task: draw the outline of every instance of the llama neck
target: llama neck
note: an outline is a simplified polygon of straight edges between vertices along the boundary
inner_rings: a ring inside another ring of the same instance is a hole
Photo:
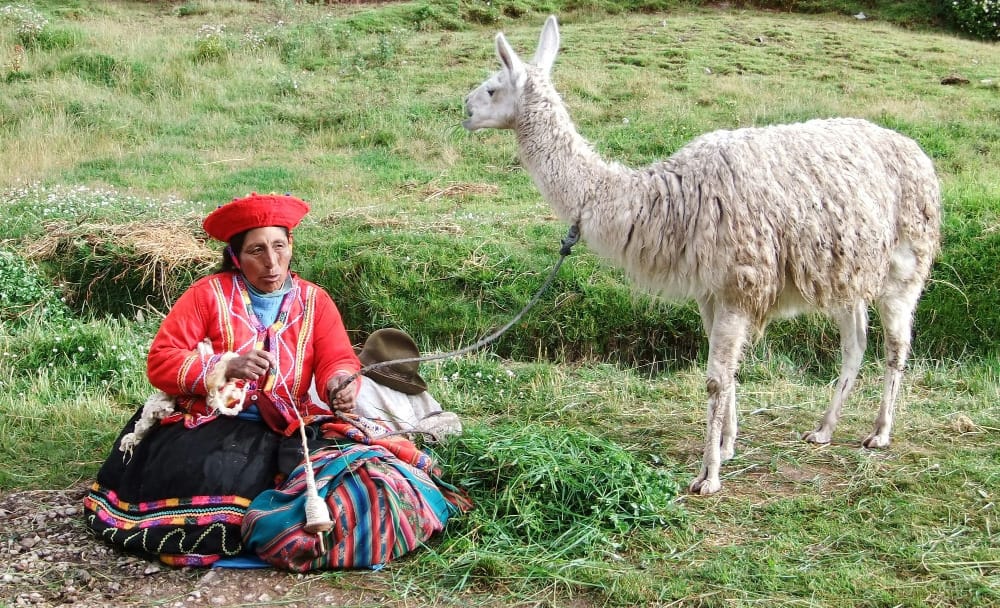
[[[608,212],[613,207],[620,209],[623,202],[619,200],[624,192],[636,192],[643,188],[641,173],[618,164],[605,161],[577,131],[559,96],[549,83],[530,78],[525,88],[524,102],[515,128],[521,161],[543,196],[561,219],[569,223],[578,223],[582,233],[590,245],[611,254],[624,227],[615,225],[617,220],[631,221],[629,214]]]

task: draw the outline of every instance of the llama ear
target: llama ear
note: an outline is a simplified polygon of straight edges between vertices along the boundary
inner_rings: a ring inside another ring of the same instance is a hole
[[[498,33],[495,38],[497,54],[503,66],[510,74],[511,82],[519,82],[524,71],[523,67],[523,63],[502,33]]]
[[[538,46],[533,61],[535,65],[543,69],[545,73],[549,73],[554,63],[559,47],[560,39],[557,20],[555,15],[550,15],[546,20],[541,33]]]

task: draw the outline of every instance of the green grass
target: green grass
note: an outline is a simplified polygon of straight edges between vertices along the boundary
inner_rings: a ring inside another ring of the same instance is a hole
[[[545,13],[559,11],[564,44],[553,77],[582,133],[606,156],[635,166],[663,158],[703,131],[836,115],[862,116],[912,136],[931,154],[941,176],[945,208],[943,249],[917,314],[913,359],[906,378],[891,449],[862,451],[857,442],[869,432],[882,388],[877,317],[865,367],[832,446],[803,444],[827,403],[839,351],[835,328],[813,317],[778,323],[750,350],[739,375],[741,435],[720,495],[704,498],[674,494],[698,472],[704,428],[704,337],[694,308],[689,303],[663,303],[634,292],[622,275],[579,244],[535,309],[486,352],[422,367],[435,398],[461,415],[469,433],[438,448],[446,478],[469,488],[478,506],[425,548],[388,568],[386,594],[419,604],[613,606],[987,606],[1000,604],[997,492],[1000,470],[1000,307],[1000,117],[996,88],[1000,67],[997,48],[933,28],[943,22],[933,3],[767,2],[770,11],[701,8],[692,3],[537,3],[405,2],[382,6],[206,0],[185,3],[37,2],[33,13],[0,21],[0,359],[0,490],[63,487],[91,479],[119,429],[150,391],[141,366],[160,314],[201,267],[185,266],[151,283],[142,254],[112,240],[68,239],[47,257],[32,250],[58,227],[164,220],[197,237],[197,216],[247,191],[290,191],[311,201],[313,211],[296,233],[296,270],[331,291],[353,336],[389,325],[410,331],[425,352],[466,346],[504,323],[528,301],[556,260],[564,230],[518,163],[511,133],[462,131],[462,97],[497,66],[491,36],[502,28],[521,52],[532,50]],[[965,87],[939,84],[951,72],[968,77]],[[18,24],[42,17],[47,25],[27,33]],[[329,575],[330,585],[350,585],[351,575]]]

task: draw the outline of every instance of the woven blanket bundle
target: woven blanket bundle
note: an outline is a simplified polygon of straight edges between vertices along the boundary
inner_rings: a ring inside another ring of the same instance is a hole
[[[322,426],[325,439],[340,438],[344,440],[313,451],[311,457],[318,493],[328,505],[334,529],[321,535],[305,532],[305,468],[300,464],[278,489],[265,491],[252,501],[244,518],[242,528],[244,547],[275,567],[296,572],[324,569],[353,569],[378,567],[411,551],[443,528],[451,514],[471,508],[471,503],[463,493],[441,480],[432,460],[411,442],[399,436],[371,439],[359,434],[349,424],[330,423]]]

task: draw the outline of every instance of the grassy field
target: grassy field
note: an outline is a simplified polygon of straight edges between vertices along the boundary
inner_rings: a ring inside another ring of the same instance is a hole
[[[945,209],[943,249],[917,316],[914,357],[906,377],[892,448],[875,452],[858,448],[872,424],[882,386],[877,321],[862,374],[833,444],[821,448],[800,441],[825,409],[837,363],[836,329],[817,318],[778,323],[750,350],[739,378],[740,437],[735,459],[723,467],[723,492],[707,499],[682,493],[698,469],[704,428],[704,337],[691,304],[659,302],[632,291],[623,277],[579,244],[536,309],[486,352],[422,367],[434,395],[466,422],[466,436],[436,448],[448,479],[469,488],[479,505],[426,549],[388,567],[387,595],[421,604],[576,606],[1000,606],[1000,337],[1000,49],[942,32],[850,17],[852,8],[810,15],[739,9],[668,8],[653,10],[611,13],[590,3],[560,11],[563,44],[553,77],[580,129],[605,156],[635,166],[663,158],[703,131],[838,115],[862,116],[915,138],[933,158],[941,177]],[[142,363],[161,314],[189,281],[207,270],[218,254],[200,235],[199,218],[218,204],[251,191],[289,191],[311,202],[314,211],[297,233],[295,269],[331,291],[356,337],[385,325],[404,328],[429,352],[465,346],[506,321],[528,301],[556,260],[563,231],[518,163],[512,134],[461,130],[463,96],[497,66],[491,37],[502,28],[519,51],[530,56],[546,12],[521,4],[419,3],[319,5],[284,2],[43,2],[5,5],[0,1],[0,361],[0,490],[65,487],[92,478],[120,427],[149,391]],[[329,574],[329,585],[349,587],[352,575]],[[967,84],[942,85],[948,75],[962,76]]]

